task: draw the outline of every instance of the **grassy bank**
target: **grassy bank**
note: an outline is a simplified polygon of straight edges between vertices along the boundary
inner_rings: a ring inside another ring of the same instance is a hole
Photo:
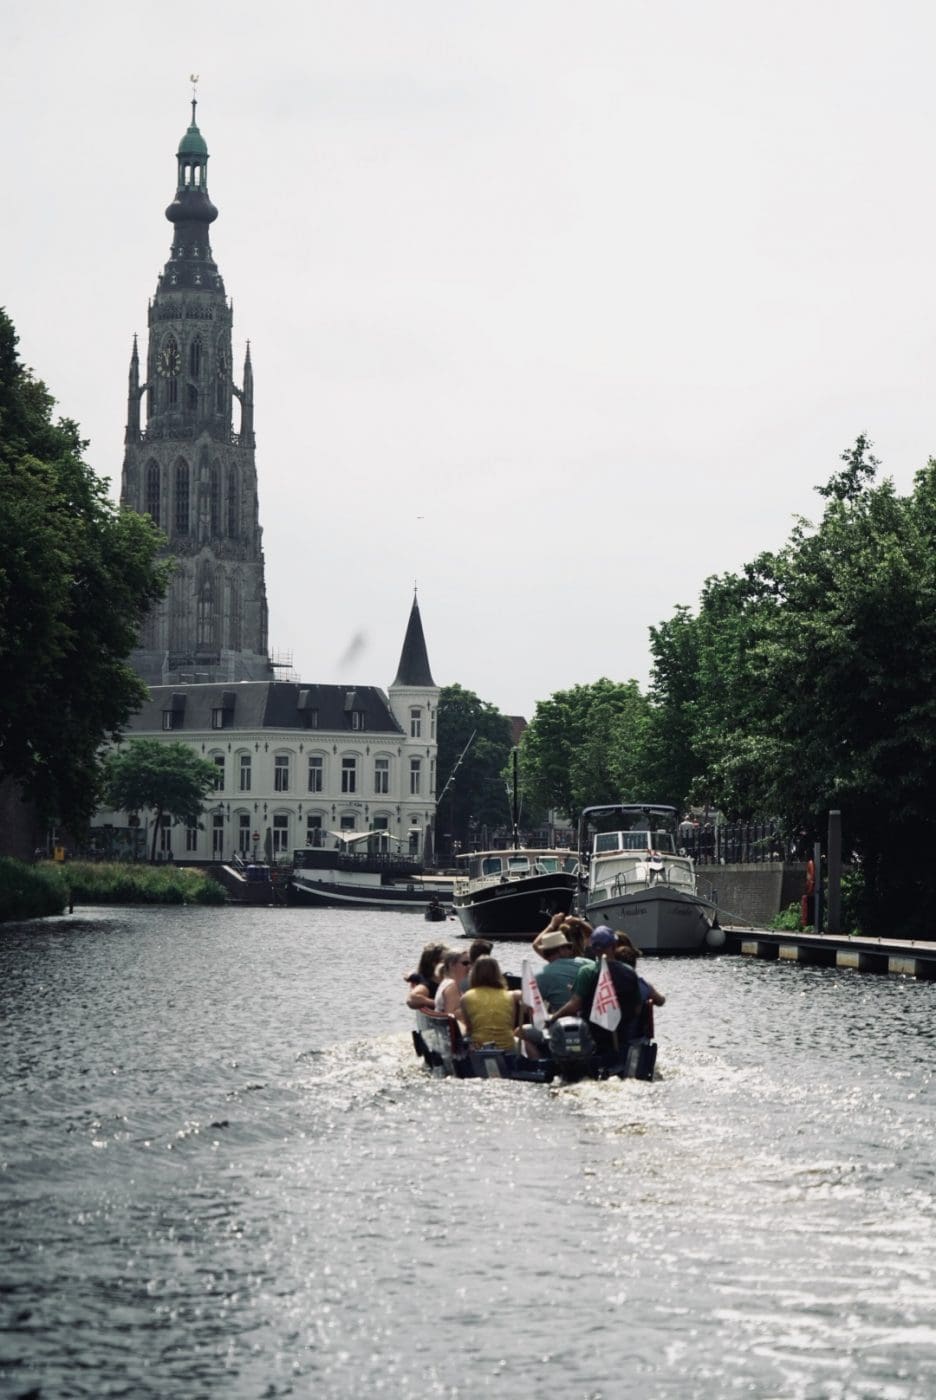
[[[71,891],[75,904],[222,904],[225,900],[224,890],[216,881],[199,870],[173,865],[150,866],[145,864],[71,861],[63,867],[63,877]]]
[[[0,857],[0,922],[27,919],[60,914],[67,908],[69,897],[68,888],[59,868],[51,865],[36,866],[12,859]]]

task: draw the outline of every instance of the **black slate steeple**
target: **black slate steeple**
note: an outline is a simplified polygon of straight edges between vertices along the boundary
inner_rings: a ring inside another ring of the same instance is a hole
[[[416,594],[414,596],[402,649],[396,678],[392,683],[392,687],[434,687],[435,683],[432,677]]]

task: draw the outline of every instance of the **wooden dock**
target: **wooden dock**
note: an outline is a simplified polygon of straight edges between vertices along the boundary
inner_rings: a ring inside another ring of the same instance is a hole
[[[753,957],[851,969],[864,972],[895,974],[936,981],[936,942],[890,939],[814,933],[765,930],[734,925],[725,927],[725,951]]]

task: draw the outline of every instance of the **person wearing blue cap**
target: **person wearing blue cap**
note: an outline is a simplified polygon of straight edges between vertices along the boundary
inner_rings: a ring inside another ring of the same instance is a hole
[[[641,1010],[642,1000],[637,976],[633,968],[616,960],[615,953],[617,941],[616,934],[607,926],[600,926],[593,930],[590,945],[596,961],[584,963],[577,974],[570,997],[560,1009],[547,1018],[546,1025],[550,1026],[561,1017],[576,1016],[589,1020],[603,957],[607,957],[608,965],[621,1013],[621,1025],[626,1027],[634,1021]],[[592,1025],[590,1029],[599,1053],[610,1054],[617,1050],[614,1034],[597,1025]]]

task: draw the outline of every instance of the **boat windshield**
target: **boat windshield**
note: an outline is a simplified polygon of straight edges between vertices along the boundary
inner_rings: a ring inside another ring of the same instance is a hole
[[[620,832],[608,832],[596,834],[594,842],[594,852],[600,854],[621,850],[628,851],[639,851],[654,850],[672,853],[674,849],[672,834],[665,831],[632,830]]]
[[[508,872],[517,874],[529,872],[530,864],[528,857],[524,856],[511,856],[508,860]]]
[[[503,867],[503,863],[501,857],[484,857],[481,863],[481,873],[484,875],[498,875],[502,873]]]

